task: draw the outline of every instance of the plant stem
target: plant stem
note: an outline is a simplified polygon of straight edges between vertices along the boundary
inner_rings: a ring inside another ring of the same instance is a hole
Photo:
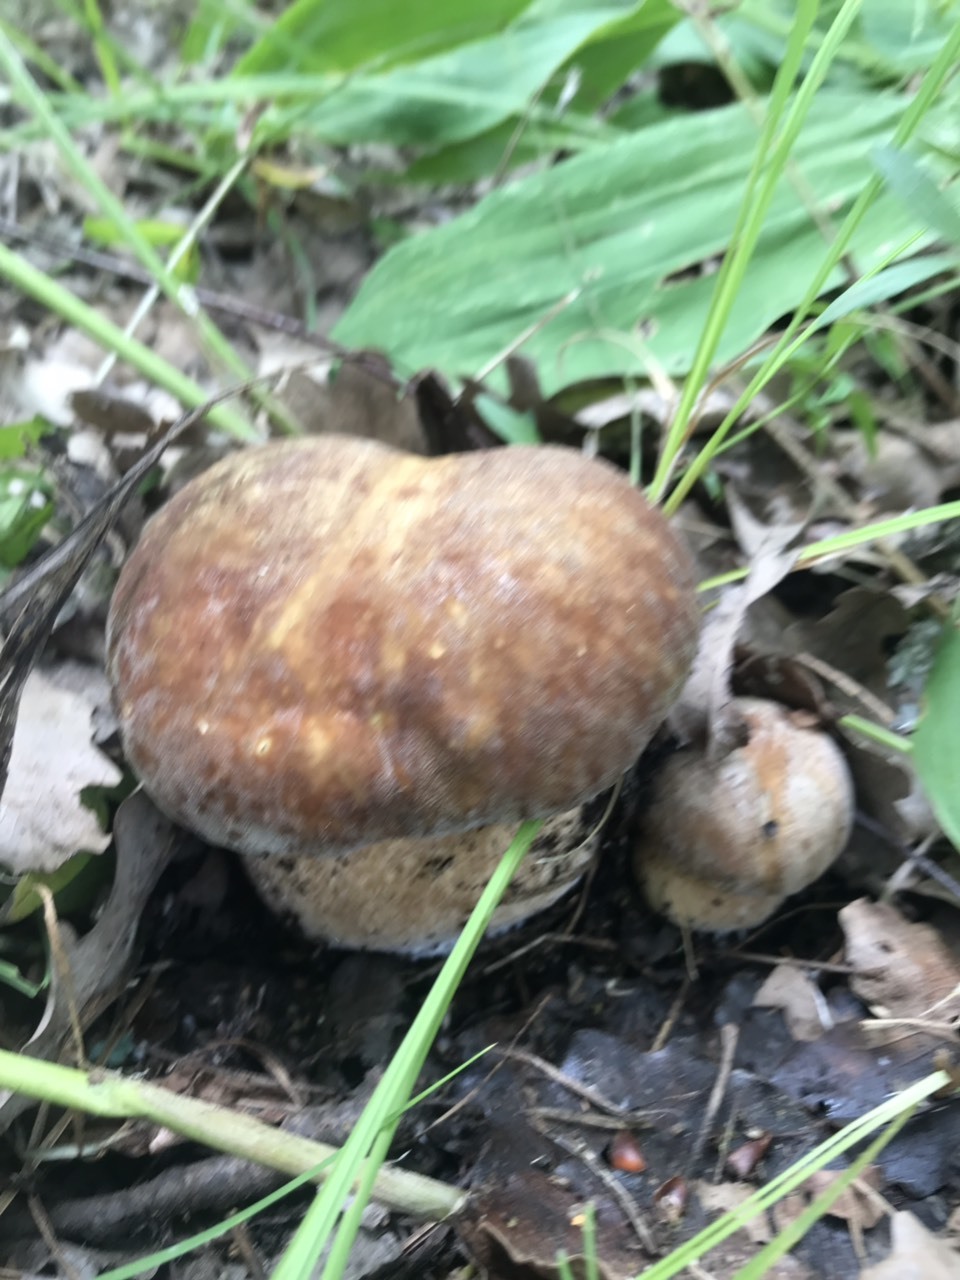
[[[0,1049],[0,1086],[33,1098],[102,1117],[145,1119],[215,1149],[294,1175],[308,1171],[338,1155],[337,1148],[271,1127],[252,1117],[165,1089],[161,1086],[99,1070],[86,1072]],[[422,1175],[383,1166],[374,1181],[373,1196],[388,1208],[427,1220],[447,1217],[462,1204],[463,1192]],[[317,1173],[317,1182],[326,1180],[326,1169]]]
[[[173,395],[187,408],[201,407],[209,397],[203,388],[85,303],[58,282],[50,278],[24,258],[0,242],[0,274],[24,293],[32,297],[129,363],[147,378]],[[220,405],[210,410],[209,417],[217,426],[240,439],[253,441],[259,438],[245,417],[230,405]]]

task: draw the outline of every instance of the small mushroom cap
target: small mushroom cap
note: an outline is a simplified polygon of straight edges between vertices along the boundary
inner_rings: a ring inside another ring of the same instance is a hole
[[[268,906],[279,914],[291,917],[306,936],[342,947],[403,952],[424,956],[445,952],[452,946],[516,831],[514,824],[496,824],[476,830],[422,840],[408,839],[379,842],[331,859],[307,855],[250,857],[243,860],[250,879]],[[505,931],[555,903],[581,877],[598,843],[598,831],[583,824],[580,808],[546,820],[491,920],[491,932]]]
[[[127,757],[160,809],[213,842],[247,853],[336,853],[388,838],[434,835],[561,812],[610,786],[638,755],[670,707],[692,660],[699,625],[690,558],[665,521],[617,469],[564,448],[513,448],[435,458],[410,456],[365,439],[329,436],[280,442],[233,454],[184,487],[150,522],[121,574],[108,619],[108,667]]]
[[[766,700],[744,698],[733,700],[749,731],[749,740],[714,765],[700,748],[681,751],[669,759],[657,777],[653,800],[643,816],[643,831],[635,848],[634,871],[651,906],[679,924],[710,932],[756,926],[771,915],[786,897],[808,886],[829,867],[846,845],[852,827],[854,804],[852,780],[842,753],[829,736],[815,728],[799,727],[785,707]]]

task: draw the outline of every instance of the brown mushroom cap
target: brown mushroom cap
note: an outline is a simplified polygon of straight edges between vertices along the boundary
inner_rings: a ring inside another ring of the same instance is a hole
[[[818,729],[799,725],[785,706],[763,699],[737,698],[732,705],[741,714],[749,734],[748,741],[714,764],[700,747],[682,751],[670,758],[657,776],[652,801],[643,816],[643,831],[635,847],[634,870],[651,906],[678,923],[694,929],[721,931],[755,926],[771,915],[787,896],[807,887],[829,867],[846,845],[853,822],[854,800],[851,776],[842,753],[830,737]]]
[[[306,936],[344,947],[405,952],[426,956],[450,949],[517,830],[514,824],[498,824],[442,837],[381,841],[335,857],[269,855],[242,859],[249,876],[268,906],[279,914],[291,917]],[[491,933],[506,930],[556,902],[581,877],[598,843],[599,829],[585,826],[580,808],[546,820],[493,916]]]
[[[208,839],[246,853],[333,854],[394,837],[434,835],[559,813],[605,789],[634,761],[664,716],[692,661],[698,628],[690,559],[663,519],[617,469],[561,447],[513,448],[428,459],[404,454],[370,440],[329,436],[280,442],[233,454],[187,485],[150,522],[119,578],[108,621],[108,666],[127,757],[162,810]]]

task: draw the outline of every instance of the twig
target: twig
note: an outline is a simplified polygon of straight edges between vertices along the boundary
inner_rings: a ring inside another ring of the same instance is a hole
[[[721,1042],[721,1058],[715,1082],[708,1101],[700,1128],[689,1156],[689,1166],[693,1166],[699,1157],[706,1143],[709,1132],[721,1105],[730,1079],[739,1036],[739,1028],[732,1024],[726,1023],[720,1028]]]
[[[639,1208],[620,1181],[602,1163],[584,1142],[569,1139],[562,1135],[542,1130],[548,1139],[572,1156],[580,1159],[618,1202],[644,1249],[651,1256],[656,1256],[659,1251],[648,1226]]]
[[[561,1070],[537,1055],[526,1051],[517,1049],[495,1048],[493,1052],[529,1065],[551,1080],[588,1102],[599,1110],[622,1118],[625,1110],[606,1098],[592,1087],[585,1085],[565,1074]]]

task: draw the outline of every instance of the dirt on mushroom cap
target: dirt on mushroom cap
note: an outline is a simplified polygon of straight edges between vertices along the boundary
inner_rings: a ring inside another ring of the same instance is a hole
[[[664,716],[692,661],[698,627],[690,558],[663,519],[617,469],[564,448],[514,448],[424,460],[369,441],[330,436],[282,442],[232,455],[184,488],[151,521],[120,577],[108,625],[108,665],[128,758],[161,808],[209,839],[245,852],[334,853],[390,837],[430,835],[558,812],[599,792],[630,766]]]

